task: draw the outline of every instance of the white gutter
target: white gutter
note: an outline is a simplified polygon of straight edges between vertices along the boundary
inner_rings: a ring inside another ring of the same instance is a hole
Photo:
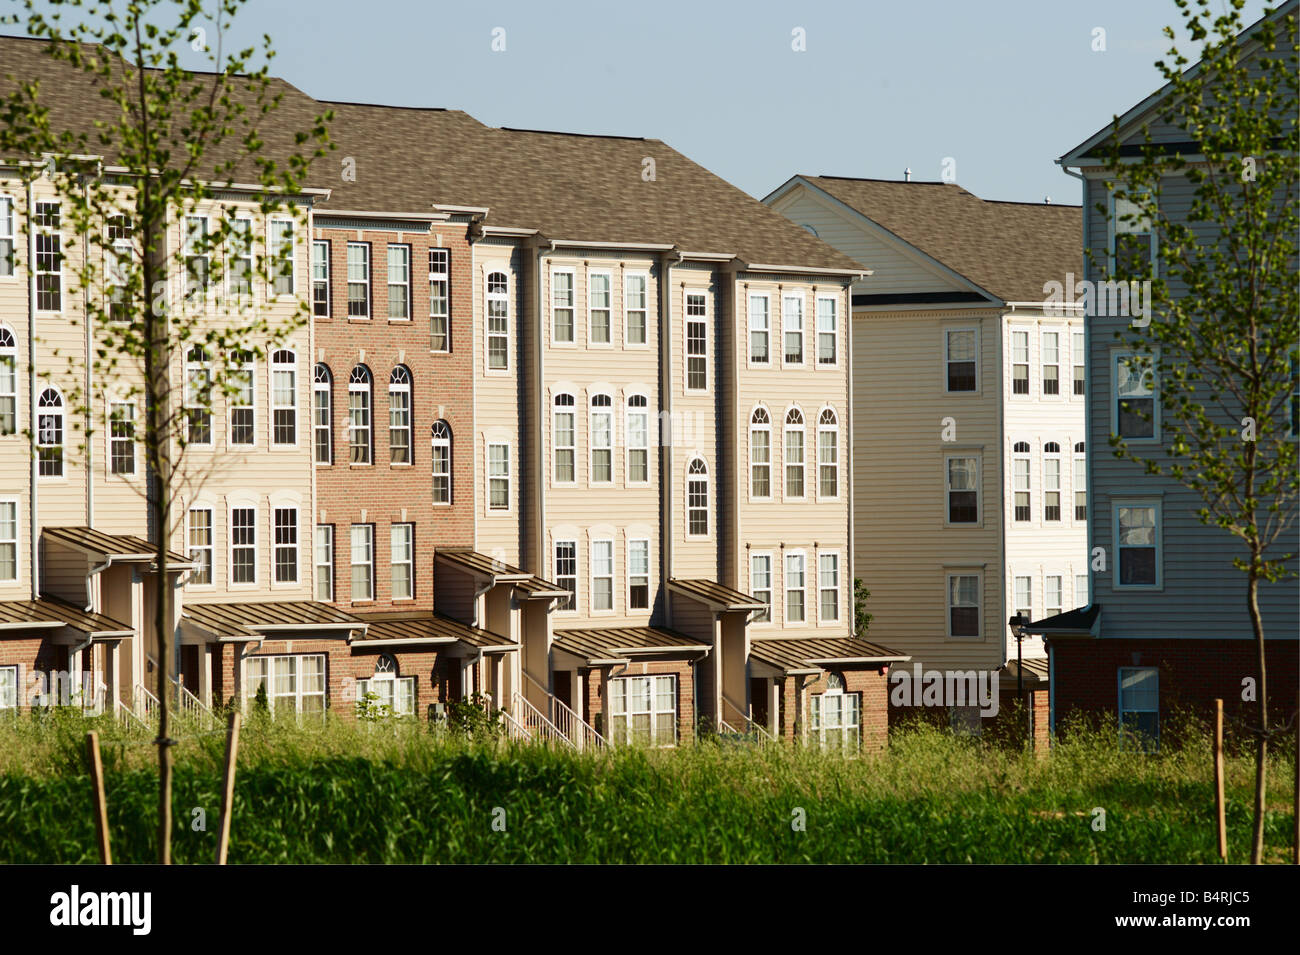
[[[547,457],[542,448],[547,424],[551,419],[546,395],[545,380],[545,350],[543,338],[546,323],[544,317],[546,310],[543,299],[543,260],[545,253],[540,242],[536,246],[535,263],[535,327],[534,360],[536,379],[534,402],[538,423],[535,438],[538,444],[535,455],[536,464],[535,479],[535,558],[534,565],[538,574],[545,579],[547,550],[546,519]],[[551,251],[555,249],[555,241],[551,240]],[[577,313],[575,300],[575,332]],[[550,664],[548,647],[548,669]]]
[[[451,214],[458,214],[477,215],[485,218],[489,213],[489,207],[463,206],[459,205],[436,203],[432,203],[431,206],[434,210]]]
[[[553,250],[558,247],[573,248],[585,248],[641,251],[664,252],[672,251],[675,247],[670,243],[648,243],[626,242],[574,240],[566,239],[551,239],[550,243]]]
[[[838,276],[849,276],[856,280],[860,280],[874,274],[874,269],[865,268],[857,269],[851,269],[782,265],[773,265],[749,263],[743,266],[742,271],[757,272],[778,272]]]
[[[691,252],[677,249],[680,259],[688,259],[700,261],[726,262],[739,258],[733,253]]]
[[[672,592],[667,583],[673,576],[673,502],[672,491],[674,474],[672,414],[672,306],[673,292],[671,278],[674,263],[670,261],[670,253],[665,253],[661,259],[660,326],[660,414],[655,417],[660,449],[661,521],[661,579],[664,584],[666,620],[672,621]],[[676,264],[680,264],[686,256],[679,249]],[[669,431],[667,443],[664,439],[665,422]]]
[[[86,451],[86,527],[94,527],[93,413],[95,405],[93,387],[93,364],[90,358],[93,346],[90,316],[90,292],[88,288],[83,288],[83,315],[85,346],[85,371],[86,429],[87,439],[85,443]],[[87,177],[81,176],[85,201],[89,207],[89,185]],[[88,245],[87,232],[83,229],[81,236],[83,258],[87,255]],[[87,593],[89,593],[89,574],[87,580]]]
[[[482,230],[483,236],[491,236],[513,238],[526,238],[539,235],[539,230],[517,227],[495,226],[490,226],[484,225]]]
[[[35,343],[37,335],[37,297],[35,277],[35,235],[34,194],[32,180],[28,179],[26,191],[26,221],[28,237],[28,256],[26,266],[28,286],[29,418],[31,437],[28,443],[34,445],[37,439],[37,401],[36,352]],[[39,599],[38,526],[38,454],[32,453],[30,462],[29,537],[29,555],[32,599]]]
[[[329,217],[364,218],[369,219],[415,221],[422,222],[445,221],[450,218],[450,214],[429,214],[356,210],[337,210],[323,207],[320,211],[322,216]]]

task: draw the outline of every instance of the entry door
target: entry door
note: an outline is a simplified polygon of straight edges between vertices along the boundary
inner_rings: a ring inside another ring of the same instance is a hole
[[[769,681],[765,678],[750,678],[750,701],[752,713],[751,717],[753,721],[766,729],[769,724]]]
[[[572,696],[572,675],[570,671],[557,671],[552,674],[554,696],[567,706],[573,709]]]

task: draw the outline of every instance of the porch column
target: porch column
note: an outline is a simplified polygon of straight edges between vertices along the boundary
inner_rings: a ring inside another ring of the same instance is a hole
[[[212,693],[213,687],[212,648],[205,644],[200,647],[201,674],[200,679],[200,691],[201,701],[205,706],[212,707]]]
[[[714,658],[712,671],[713,679],[714,712],[713,719],[716,728],[723,720],[723,681],[722,628],[720,614],[714,613],[712,618],[713,638],[713,652]]]
[[[781,691],[781,683],[775,678],[769,678],[768,684],[769,692],[768,710],[769,718],[769,730],[775,739],[781,739],[782,735],[779,716]]]

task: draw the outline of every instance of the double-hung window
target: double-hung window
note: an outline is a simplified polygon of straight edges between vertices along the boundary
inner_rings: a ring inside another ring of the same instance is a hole
[[[749,588],[751,596],[765,604],[764,609],[755,611],[752,619],[753,623],[767,623],[771,621],[772,589],[772,555],[768,553],[751,553],[750,583]]]
[[[253,243],[253,224],[251,218],[235,216],[229,219],[228,224],[227,260],[228,294],[237,301],[249,299],[252,294],[252,283],[254,252]]]
[[[1146,280],[1154,277],[1156,266],[1156,235],[1149,215],[1155,204],[1149,193],[1135,193],[1132,198],[1114,198],[1113,213],[1109,223],[1112,242],[1113,277],[1125,282]]]
[[[591,461],[590,483],[610,483],[613,479],[613,418],[612,397],[606,394],[596,394],[591,397],[590,422]]]
[[[0,324],[0,435],[11,435],[17,433],[17,340],[12,330]]]
[[[449,505],[452,501],[452,438],[450,426],[445,420],[437,420],[432,427],[432,489],[433,503],[437,505]]]
[[[1015,576],[1014,581],[1014,613],[1028,620],[1033,621],[1032,584],[1033,578],[1029,576]]]
[[[371,417],[372,407],[372,375],[365,365],[357,365],[352,370],[349,380],[349,428],[350,462],[354,464],[370,464],[372,459]]]
[[[1029,385],[1029,333],[1025,331],[1011,331],[1012,395],[1028,395],[1030,390]]]
[[[334,525],[326,524],[318,524],[315,529],[314,552],[314,579],[316,600],[329,602],[334,600]]]
[[[11,582],[18,580],[18,527],[18,501],[14,499],[0,500],[0,581]]]
[[[374,524],[364,524],[352,524],[350,530],[351,560],[351,600],[355,602],[374,600]]]
[[[829,673],[826,692],[812,695],[810,699],[810,727],[812,735],[822,749],[829,751],[853,753],[858,751],[860,743],[860,693],[845,693],[843,678],[837,673]]]
[[[508,511],[510,506],[510,446],[505,443],[489,443],[487,447],[488,467],[488,510]]]
[[[58,388],[50,387],[43,389],[38,399],[36,440],[38,461],[38,475],[42,477],[63,477],[64,470],[64,401]]]
[[[509,279],[505,272],[495,271],[488,274],[486,285],[487,355],[487,367],[491,370],[504,370],[509,368]]]
[[[332,374],[326,364],[316,364],[313,371],[313,429],[314,461],[318,464],[332,464]]]
[[[230,533],[231,563],[231,584],[255,584],[257,577],[257,550],[256,509],[251,507],[236,507],[231,510]]]
[[[590,342],[594,344],[610,344],[612,340],[612,275],[607,272],[593,272],[588,274],[588,329]]]
[[[1087,573],[1075,575],[1075,588],[1074,595],[1075,605],[1079,607],[1085,607],[1089,605],[1089,575]]]
[[[213,584],[214,539],[213,510],[207,507],[191,507],[187,514],[187,534],[188,554],[191,561],[197,565],[188,580],[188,584],[204,586]]]
[[[208,352],[202,345],[194,344],[186,353],[185,409],[188,443],[192,445],[210,445],[212,441],[211,383],[212,379]]]
[[[766,365],[770,363],[770,300],[767,294],[753,293],[749,295],[748,305],[750,341],[749,360],[751,364]]]
[[[330,304],[330,242],[326,240],[314,240],[312,244],[312,262],[311,266],[312,286],[312,305],[313,315],[317,317],[329,317],[331,313]]]
[[[108,302],[109,319],[113,322],[126,323],[130,321],[130,304],[127,288],[130,282],[134,261],[133,224],[130,216],[122,214],[108,216],[106,234],[108,247],[105,251],[105,280]]]
[[[974,392],[977,388],[977,362],[976,333],[975,329],[951,329],[946,331],[946,389],[949,393]]]
[[[1016,442],[1013,447],[1013,516],[1015,521],[1023,522],[1032,520],[1031,501],[1031,445],[1027,442]]]
[[[1060,395],[1060,365],[1059,342],[1060,336],[1058,332],[1043,332],[1041,345],[1042,385],[1044,395]]]
[[[389,392],[389,432],[390,464],[412,464],[413,431],[412,424],[412,384],[410,372],[405,366],[399,365],[390,373]]]
[[[35,252],[36,306],[38,311],[58,312],[62,310],[63,275],[62,269],[63,259],[60,204],[56,202],[36,202],[34,220],[35,232]]]
[[[686,374],[686,391],[708,391],[708,381],[707,306],[705,293],[687,293],[685,297],[686,320],[685,326]]]
[[[687,537],[703,537],[708,535],[709,529],[708,507],[709,499],[709,487],[707,466],[701,458],[695,457],[688,464],[686,496],[687,500]]]
[[[613,598],[613,540],[596,540],[591,542],[591,611],[610,611],[614,609]]]
[[[1072,382],[1072,393],[1076,396],[1083,396],[1086,392],[1086,371],[1085,334],[1081,332],[1072,332],[1071,354],[1073,375]]]
[[[804,623],[806,618],[806,555],[797,552],[785,554],[785,623]]]
[[[209,222],[206,216],[186,216],[183,253],[185,261],[185,289],[184,296],[188,305],[199,305],[205,300],[210,279],[210,255]]]
[[[816,304],[817,312],[817,365],[833,365],[837,364],[838,344],[838,327],[837,300],[832,297],[818,297]]]
[[[627,273],[625,277],[624,302],[626,316],[625,343],[632,345],[647,344],[648,310],[648,275],[641,273]]]
[[[245,445],[250,446],[255,444],[255,364],[253,352],[245,350],[236,350],[231,354],[228,373],[229,429],[229,443],[233,445]]]
[[[573,484],[576,479],[576,403],[573,394],[561,393],[555,396],[553,404],[552,434],[554,462],[553,473],[553,481],[558,484]]]
[[[293,295],[295,291],[294,246],[294,223],[290,220],[272,219],[268,224],[272,292],[274,296]]]
[[[945,461],[947,484],[947,519],[949,524],[974,524],[979,522],[979,495],[978,491],[979,465],[977,457],[959,456],[950,456]]]
[[[803,294],[785,294],[782,299],[782,320],[784,339],[784,364],[799,365],[804,364],[804,319],[803,315],[804,299]]]
[[[450,351],[450,249],[436,248],[429,250],[430,317],[431,321],[431,350],[438,352]]]
[[[980,579],[979,575],[963,574],[948,575],[948,600],[949,636],[955,638],[976,638],[980,636]]]
[[[771,478],[771,424],[769,415],[765,408],[760,407],[755,409],[751,417],[750,434],[750,457],[751,479],[750,497],[757,499],[770,499],[772,495]]]
[[[555,581],[558,587],[568,593],[559,599],[556,604],[556,611],[575,611],[577,607],[577,542],[570,540],[555,541],[554,550],[554,565]]]
[[[1063,577],[1059,575],[1046,575],[1044,579],[1044,599],[1045,603],[1044,612],[1047,617],[1058,615],[1063,612]]]
[[[112,474],[127,475],[135,474],[135,429],[136,423],[134,402],[115,402],[110,404],[109,437],[109,449],[110,470]]]
[[[390,573],[391,595],[393,600],[408,600],[414,598],[414,523],[393,523],[391,527],[390,552]]]
[[[0,710],[16,709],[18,704],[18,668],[15,664],[8,666],[0,666]]]
[[[297,443],[296,421],[297,417],[296,356],[292,350],[282,349],[273,352],[271,358],[272,444],[279,446],[291,446]]]
[[[609,724],[607,728],[608,739],[616,743],[655,746],[673,746],[676,742],[677,707],[676,678],[673,674],[615,678],[609,681]]]
[[[840,616],[840,588],[839,557],[838,553],[822,553],[818,555],[819,567],[818,583],[820,597],[819,622],[823,623],[838,621]]]
[[[628,543],[628,575],[629,585],[628,604],[629,610],[645,610],[649,608],[649,581],[650,577],[649,550],[649,539],[630,539]]]
[[[1158,588],[1161,584],[1159,542],[1159,507],[1154,503],[1131,503],[1121,502],[1115,504],[1117,584],[1121,587]]]
[[[1151,439],[1157,436],[1157,414],[1153,363],[1150,357],[1131,353],[1116,353],[1113,362],[1114,401],[1116,432],[1121,438]]]
[[[0,277],[8,277],[14,275],[15,261],[14,200],[7,196],[0,196]]]
[[[347,289],[347,314],[349,318],[369,319],[371,287],[370,282],[370,261],[371,245],[365,242],[348,242],[346,249]]]
[[[552,273],[552,338],[555,343],[570,344],[575,341],[575,276],[572,270],[557,270]]]
[[[784,450],[785,485],[784,494],[786,499],[802,499],[805,495],[805,428],[803,415],[799,409],[791,408],[786,414]]]
[[[627,483],[646,483],[649,479],[648,469],[649,461],[649,419],[648,400],[646,395],[635,395],[628,396],[627,423],[628,466]]]
[[[299,541],[298,512],[296,508],[286,507],[276,507],[273,512],[274,524],[274,579],[276,583],[297,583],[299,575]]]
[[[1087,491],[1086,446],[1085,442],[1078,442],[1074,446],[1073,479],[1074,515],[1076,521],[1087,521]]]
[[[818,494],[819,498],[835,498],[839,495],[838,428],[837,416],[834,411],[828,408],[821,411],[818,423],[818,461],[819,481]]]
[[[1060,445],[1056,442],[1047,442],[1044,446],[1044,521],[1058,523],[1061,519],[1061,466]]]
[[[411,317],[411,246],[404,244],[388,244],[387,252],[388,319],[395,321],[409,321]]]

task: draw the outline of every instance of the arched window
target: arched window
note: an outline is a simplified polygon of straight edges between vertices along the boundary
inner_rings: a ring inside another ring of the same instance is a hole
[[[272,352],[271,359],[272,440],[274,445],[293,445],[297,444],[296,416],[297,404],[296,381],[296,355],[292,350],[282,349]]]
[[[1044,481],[1044,521],[1059,522],[1061,518],[1061,470],[1060,445],[1056,442],[1047,442],[1044,446],[1043,473]]]
[[[38,472],[40,476],[63,476],[64,405],[62,395],[55,387],[48,387],[39,394],[38,403],[37,436],[38,458]]]
[[[250,350],[238,349],[230,353],[228,376],[229,444],[254,446],[256,433],[255,414],[255,383],[256,379],[255,356]]]
[[[770,498],[772,493],[771,484],[771,426],[770,417],[766,409],[759,407],[754,410],[751,417],[750,436],[751,498]]]
[[[1030,443],[1023,441],[1018,441],[1013,444],[1013,519],[1018,522],[1029,522],[1032,518],[1031,495],[1031,474],[1032,468]]]
[[[434,504],[451,504],[452,498],[451,445],[452,441],[451,430],[445,420],[437,420],[432,427],[432,483]]]
[[[1031,450],[1030,443],[1021,441],[1015,443],[1013,447],[1014,453],[1021,454],[1028,454]]]
[[[203,345],[196,344],[189,349],[186,356],[185,402],[189,445],[210,445],[212,441],[211,414],[211,384],[210,355]]]
[[[17,348],[15,334],[7,327],[0,324],[0,435],[8,435],[17,433]]]
[[[798,408],[791,408],[787,413],[785,420],[785,498],[803,498],[805,494],[805,424],[803,415]]]
[[[648,471],[649,453],[649,427],[648,400],[646,396],[641,394],[634,394],[627,398],[627,424],[628,468],[627,479],[628,483],[646,483],[649,479]]]
[[[354,464],[370,464],[372,460],[372,437],[371,433],[372,421],[372,376],[366,365],[357,365],[352,370],[349,381],[349,428],[350,462]]]
[[[1086,446],[1085,442],[1078,442],[1074,444],[1073,483],[1075,521],[1087,521],[1087,489]]]
[[[571,483],[575,482],[576,450],[575,400],[573,394],[561,393],[555,396],[553,404],[553,438],[554,468],[553,479],[555,483]]]
[[[313,411],[314,461],[319,464],[332,464],[332,375],[328,365],[320,363],[315,365],[313,373]]]
[[[390,373],[389,392],[390,409],[389,430],[390,462],[396,464],[412,464],[412,382],[409,370],[404,366],[399,365]]]
[[[372,678],[357,680],[358,707],[362,712],[380,716],[394,715],[405,716],[413,714],[415,710],[415,677],[401,677],[395,659],[387,654],[381,654],[377,660]]]
[[[813,737],[824,750],[855,752],[859,749],[860,731],[860,694],[847,692],[843,676],[839,672],[831,671],[827,674],[824,692],[811,695],[811,729]]]
[[[694,537],[707,536],[709,529],[708,509],[709,505],[709,483],[707,466],[702,458],[696,457],[689,462],[687,481],[687,534]]]
[[[1086,442],[1077,442],[1074,446],[1074,450],[1076,454],[1084,454],[1086,450]]]
[[[835,412],[827,407],[820,414],[818,428],[819,498],[834,498],[838,496],[839,487],[838,476],[838,424]]]
[[[509,279],[505,272],[494,271],[488,274],[486,290],[487,356],[489,369],[508,369],[509,313]]]
[[[607,394],[595,394],[591,397],[590,422],[591,469],[590,483],[609,483],[613,481],[612,464],[613,427],[612,398]]]

